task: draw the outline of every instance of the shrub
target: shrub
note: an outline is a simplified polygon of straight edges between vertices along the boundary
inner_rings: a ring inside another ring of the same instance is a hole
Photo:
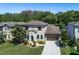
[[[38,41],[33,41],[34,44],[38,43],[36,42]]]
[[[36,45],[32,45],[32,47],[36,47]]]
[[[66,43],[61,41],[59,41],[59,46],[61,47],[65,47],[66,45]]]
[[[14,38],[12,42],[16,45],[19,44],[20,44],[24,41],[20,40],[17,40],[19,39]]]
[[[72,47],[75,47],[76,45],[76,44],[75,40],[69,40],[68,45]]]
[[[68,55],[79,55],[78,53],[71,53]]]
[[[22,44],[27,45],[28,43],[28,41],[24,41],[24,43]]]
[[[77,46],[77,50],[79,53],[79,46]]]
[[[46,41],[45,40],[36,41],[40,44],[45,44]]]
[[[5,35],[2,34],[4,33],[0,33],[0,44],[5,42],[5,38],[4,40]]]
[[[32,43],[29,43],[29,46],[32,46]]]
[[[0,40],[0,44],[6,42],[4,40]]]
[[[36,43],[33,43],[32,47],[36,47]]]

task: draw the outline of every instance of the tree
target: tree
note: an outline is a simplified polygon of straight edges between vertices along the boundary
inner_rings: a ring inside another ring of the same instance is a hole
[[[76,45],[76,41],[74,40],[69,40],[68,45],[72,47],[75,47]]]
[[[0,44],[5,42],[5,38],[3,37],[5,37],[1,32],[0,35]]]
[[[43,20],[41,21],[44,21],[50,24],[55,24],[56,23],[56,19],[54,14],[50,14],[45,17],[41,19]]]
[[[21,27],[22,26],[16,25],[14,31],[13,29],[12,34],[14,38],[13,39],[13,43],[18,44],[22,43],[25,39],[26,37],[26,30]]]
[[[62,30],[61,35],[61,41],[60,39],[59,44],[62,48],[63,47],[67,46],[69,39],[67,33],[67,31],[66,30]]]
[[[67,31],[66,30],[62,30],[61,35],[61,41],[62,41],[67,43],[69,39],[67,33]]]

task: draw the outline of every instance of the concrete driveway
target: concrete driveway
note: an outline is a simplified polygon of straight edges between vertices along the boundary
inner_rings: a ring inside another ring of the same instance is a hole
[[[60,51],[60,47],[57,46],[56,41],[47,41],[45,45],[43,50],[42,55],[61,55]]]

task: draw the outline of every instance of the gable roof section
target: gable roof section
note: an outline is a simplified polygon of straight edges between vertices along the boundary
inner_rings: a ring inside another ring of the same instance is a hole
[[[45,34],[61,34],[61,32],[58,26],[52,25],[48,25],[46,30]]]
[[[38,20],[33,20],[35,21],[32,21],[26,24],[30,26],[31,25],[36,26],[40,26],[47,25],[49,24]]]

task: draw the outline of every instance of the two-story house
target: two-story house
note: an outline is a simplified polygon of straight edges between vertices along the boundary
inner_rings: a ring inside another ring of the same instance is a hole
[[[74,39],[79,39],[79,22],[70,22],[69,24],[68,22],[67,30],[69,38]]]
[[[26,37],[28,38],[25,38],[32,41],[35,40],[58,40],[60,37],[61,32],[58,26],[52,25],[49,24],[41,21],[35,20],[36,21],[27,22],[29,23],[21,22],[1,22],[0,25],[0,31],[1,31],[6,35],[5,39],[6,37],[6,40],[12,40],[12,37],[11,30],[13,30],[15,25],[19,25],[23,27],[23,28],[27,30],[27,32],[28,32]]]

